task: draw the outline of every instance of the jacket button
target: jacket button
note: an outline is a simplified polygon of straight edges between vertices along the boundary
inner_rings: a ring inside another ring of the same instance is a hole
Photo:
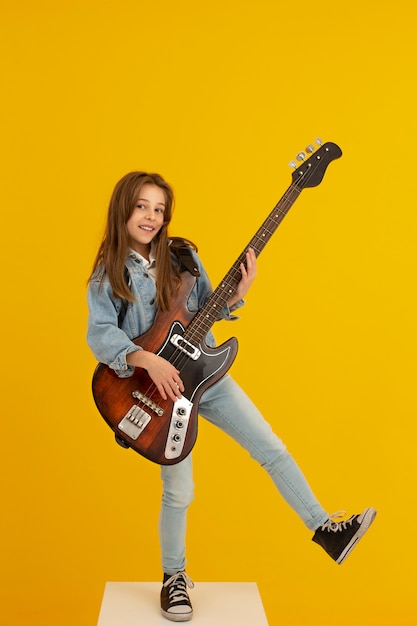
[[[153,305],[155,301],[153,298],[149,303],[151,305]]]
[[[142,275],[146,278],[150,277],[149,276],[149,274],[145,273]]]

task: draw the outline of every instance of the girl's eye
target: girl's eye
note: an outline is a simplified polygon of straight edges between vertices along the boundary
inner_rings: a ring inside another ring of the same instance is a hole
[[[148,206],[142,203],[138,203],[135,207],[141,210],[146,210]],[[164,213],[165,209],[164,207],[156,207],[155,210],[156,213]]]

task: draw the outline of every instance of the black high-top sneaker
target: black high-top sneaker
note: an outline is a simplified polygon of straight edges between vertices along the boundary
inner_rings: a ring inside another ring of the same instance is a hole
[[[318,544],[339,564],[344,561],[366,532],[372,523],[376,515],[376,510],[372,508],[367,508],[361,514],[352,516],[347,520],[339,522],[337,520],[344,516],[344,512],[339,512],[332,515],[315,533],[312,540]]]
[[[177,622],[188,621],[192,619],[193,611],[186,587],[193,588],[194,584],[184,571],[172,575],[164,574],[163,586],[161,592],[161,611],[163,616],[169,620]]]

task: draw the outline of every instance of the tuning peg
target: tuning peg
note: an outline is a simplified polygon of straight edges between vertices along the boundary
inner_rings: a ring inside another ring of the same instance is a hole
[[[309,144],[306,148],[306,152],[310,154],[314,152],[315,148],[312,144]]]
[[[320,138],[316,138],[315,141],[315,143],[321,146],[323,142],[322,141]]]
[[[295,161],[290,161],[289,163],[289,167],[293,168],[294,169],[298,168],[297,167],[297,165]]]
[[[306,154],[303,152],[301,152],[297,154],[296,159],[299,161],[304,161],[306,157]]]

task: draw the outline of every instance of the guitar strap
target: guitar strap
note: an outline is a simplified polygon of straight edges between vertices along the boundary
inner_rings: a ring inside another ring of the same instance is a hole
[[[176,255],[180,263],[180,267],[188,271],[194,276],[199,277],[200,273],[196,264],[190,248],[184,241],[181,246],[177,246],[173,247],[173,251]]]

